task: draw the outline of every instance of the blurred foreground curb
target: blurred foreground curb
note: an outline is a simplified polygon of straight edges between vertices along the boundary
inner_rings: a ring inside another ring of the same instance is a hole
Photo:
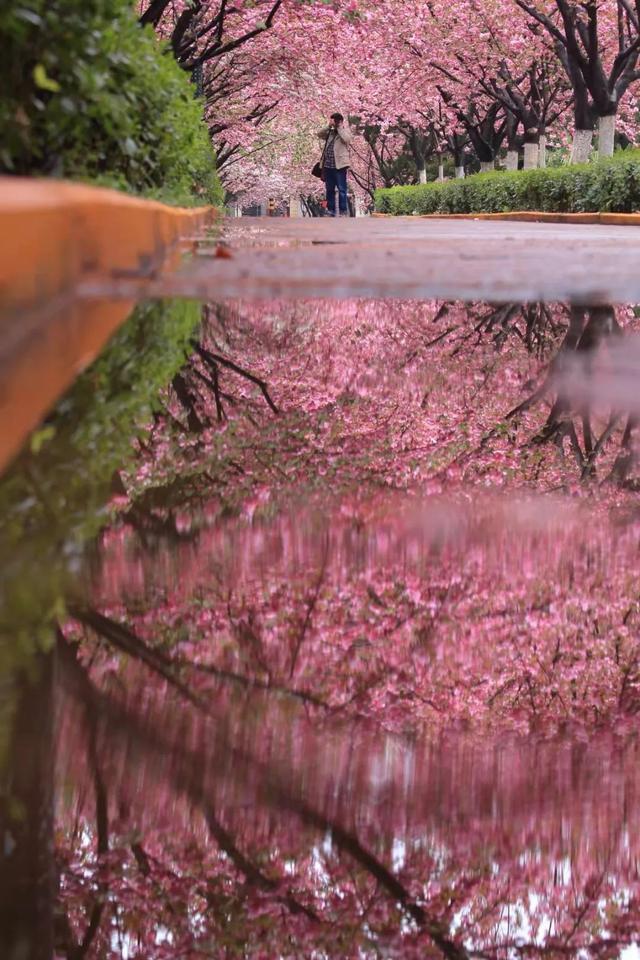
[[[116,191],[57,181],[0,177],[0,417],[4,426],[0,434],[0,471],[6,466],[31,431],[80,372],[95,359],[109,338],[127,318],[135,303],[82,296],[82,285],[97,279],[104,288],[123,279],[152,280],[162,271],[171,268],[220,215],[214,207],[183,209],[133,197]]]

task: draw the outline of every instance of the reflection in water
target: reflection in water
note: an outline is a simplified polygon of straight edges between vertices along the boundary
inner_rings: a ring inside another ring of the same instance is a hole
[[[479,304],[358,301],[342,304],[223,305],[208,310],[202,345],[175,383],[172,396],[148,441],[153,452],[141,466],[145,506],[211,493],[212,483],[227,509],[235,509],[260,495],[330,487],[350,491],[364,484],[402,489],[460,482],[493,486],[529,485],[539,489],[561,489],[581,479],[629,483],[635,432],[636,405],[611,392],[611,379],[624,381],[627,394],[634,375],[633,354],[626,353],[626,367],[617,362],[623,330],[632,339],[638,322],[630,308],[576,308],[545,304],[491,306]],[[175,443],[188,455],[189,469],[175,472]],[[242,361],[228,368],[229,355]],[[586,376],[591,388],[588,396],[582,383]]]
[[[11,743],[2,811],[4,847],[2,938],[7,957],[58,955],[65,958],[328,957],[616,957],[638,937],[638,714],[640,707],[638,520],[635,498],[635,316],[632,309],[363,302],[236,305],[208,309],[201,341],[169,389],[129,468],[116,479],[110,524],[91,551],[35,686],[25,681]],[[53,668],[57,671],[55,853],[50,849]]]
[[[432,741],[408,742],[342,723],[316,725],[303,713],[254,695],[250,702],[217,695],[213,702],[190,706],[167,695],[150,696],[147,683],[131,681],[126,699],[104,694],[89,701],[71,668],[64,678],[68,697],[62,729],[67,743],[65,775],[75,783],[74,803],[62,806],[63,855],[68,857],[67,906],[81,913],[90,887],[100,884],[100,869],[90,848],[73,849],[73,832],[94,833],[92,773],[79,758],[83,738],[89,756],[99,755],[100,783],[107,783],[113,811],[109,881],[125,930],[132,924],[146,944],[162,928],[177,955],[201,936],[263,946],[273,956],[285,949],[302,956],[322,946],[330,956],[352,955],[358,948],[404,956],[422,955],[435,943],[444,956],[463,956],[468,951],[506,952],[508,943],[526,954],[545,943],[549,949],[599,944],[598,952],[633,938],[638,855],[638,738],[535,742],[442,736]]]

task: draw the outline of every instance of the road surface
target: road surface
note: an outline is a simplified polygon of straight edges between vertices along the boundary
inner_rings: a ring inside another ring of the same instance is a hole
[[[210,301],[231,298],[380,297],[506,301],[640,302],[640,227],[468,220],[401,218],[313,219],[244,218],[224,222],[225,257],[215,242],[201,244],[196,258],[185,265],[180,272],[155,283],[155,293],[184,295]]]

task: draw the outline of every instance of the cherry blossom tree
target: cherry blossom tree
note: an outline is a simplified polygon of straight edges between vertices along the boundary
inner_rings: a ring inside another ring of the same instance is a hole
[[[622,99],[631,85],[640,78],[637,66],[640,53],[640,7],[622,0],[557,0],[549,3],[532,4],[525,0],[515,0],[519,7],[536,23],[541,25],[553,42],[559,59],[572,85],[575,123],[572,156],[574,163],[589,160],[594,126],[598,124],[598,148],[600,156],[609,156],[613,153],[616,116]]]
[[[284,0],[242,0],[231,5],[225,0],[198,0],[176,4],[170,0],[140,0],[140,22],[144,25],[151,25],[169,40],[176,60],[187,70],[194,70],[237,49],[270,29]]]

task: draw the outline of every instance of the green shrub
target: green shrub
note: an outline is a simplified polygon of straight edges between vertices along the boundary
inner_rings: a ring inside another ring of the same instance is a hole
[[[49,175],[90,180],[179,203],[222,203],[222,194],[215,168],[215,159],[202,114],[202,103],[195,98],[192,84],[151,30],[138,27],[131,0],[10,0],[0,11],[0,38],[3,47],[0,62],[0,171],[24,175]]]
[[[376,211],[398,215],[424,214],[489,213],[530,210],[552,212],[632,212],[640,209],[640,150],[619,151],[612,159],[601,160],[588,165],[573,165],[525,171],[496,171],[442,183],[434,182],[423,185],[383,189],[376,191]]]

